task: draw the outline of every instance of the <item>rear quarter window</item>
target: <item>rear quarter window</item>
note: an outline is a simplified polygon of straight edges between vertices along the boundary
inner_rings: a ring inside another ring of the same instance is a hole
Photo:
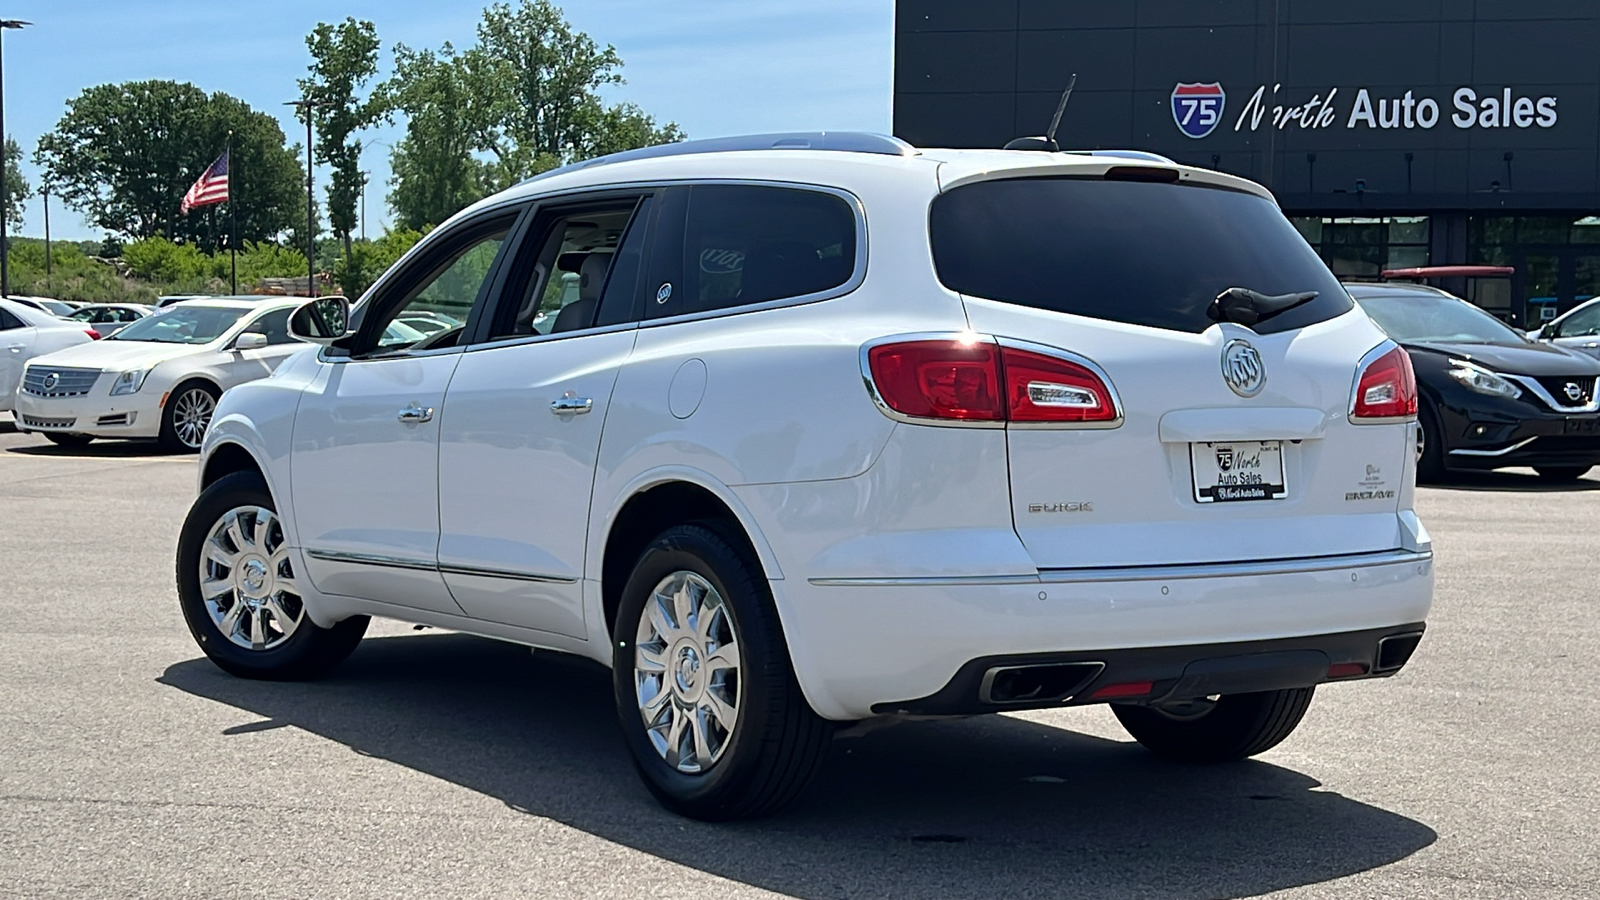
[[[937,274],[944,285],[961,294],[1104,320],[1197,333],[1213,325],[1205,310],[1218,294],[1230,287],[1243,287],[1270,295],[1316,291],[1318,298],[1260,323],[1253,330],[1265,334],[1301,328],[1347,312],[1354,306],[1342,286],[1273,203],[1250,193],[1192,185],[1078,178],[1029,178],[989,181],[958,187],[936,198],[930,212],[930,237]]]

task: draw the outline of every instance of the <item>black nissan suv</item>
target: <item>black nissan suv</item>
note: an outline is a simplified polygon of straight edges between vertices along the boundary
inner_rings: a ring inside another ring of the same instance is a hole
[[[1349,283],[1345,287],[1372,319],[1408,351],[1419,386],[1419,480],[1446,481],[1452,471],[1524,466],[1534,468],[1545,480],[1574,481],[1600,462],[1600,360],[1552,344],[1534,342],[1472,304],[1439,289],[1415,284]]]

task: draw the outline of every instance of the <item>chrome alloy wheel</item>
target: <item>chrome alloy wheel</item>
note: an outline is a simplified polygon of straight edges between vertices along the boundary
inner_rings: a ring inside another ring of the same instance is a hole
[[[636,698],[649,740],[668,765],[685,774],[704,773],[721,758],[737,725],[740,697],[740,656],[734,624],[724,599],[706,579],[692,571],[680,570],[665,577],[656,585],[647,601],[637,629],[634,659]]]
[[[173,399],[173,423],[176,436],[183,445],[192,449],[199,449],[216,408],[216,399],[204,388],[192,387]]]
[[[202,550],[200,565],[200,592],[207,611],[220,633],[235,645],[257,651],[274,649],[289,640],[304,618],[304,605],[291,566],[286,539],[280,522],[273,511],[257,506],[242,506],[225,513],[212,527]]]

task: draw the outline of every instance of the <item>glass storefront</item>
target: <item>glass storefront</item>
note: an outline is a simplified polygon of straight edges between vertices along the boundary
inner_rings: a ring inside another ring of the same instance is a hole
[[[1379,280],[1384,269],[1407,268],[1429,265],[1430,218],[1423,216],[1397,216],[1393,217],[1297,217],[1292,220],[1301,233],[1318,252],[1337,276],[1343,280]]]
[[[1532,328],[1583,301],[1600,294],[1600,216],[1567,216],[1475,216],[1468,218],[1468,263],[1513,266],[1512,295],[1523,302],[1522,322]]]

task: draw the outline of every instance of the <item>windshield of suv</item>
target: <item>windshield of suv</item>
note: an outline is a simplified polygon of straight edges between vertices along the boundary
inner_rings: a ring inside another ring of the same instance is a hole
[[[181,304],[160,310],[119,330],[104,340],[155,342],[189,344],[205,344],[217,339],[233,325],[247,310],[239,308]]]
[[[1257,324],[1257,333],[1285,332],[1332,318],[1352,309],[1351,300],[1329,270],[1272,202],[1241,191],[1182,184],[1058,177],[994,180],[955,188],[933,201],[930,224],[933,254],[940,282],[958,293],[1098,319],[1197,333],[1214,324],[1205,312],[1217,295],[1233,286],[1270,295],[1317,292],[1317,298]]]
[[[1416,292],[1395,292],[1378,296],[1360,296],[1356,298],[1361,307],[1391,337],[1400,342],[1435,342],[1493,344],[1527,344],[1526,338],[1491,315],[1466,301],[1452,297]]]

